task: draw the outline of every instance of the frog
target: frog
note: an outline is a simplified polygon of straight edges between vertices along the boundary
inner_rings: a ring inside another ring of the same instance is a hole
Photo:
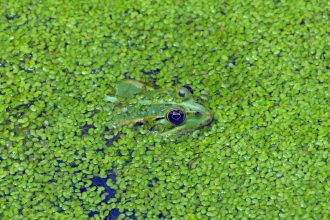
[[[165,89],[157,89],[150,87],[143,83],[132,79],[124,79],[114,85],[114,94],[110,95],[105,95],[105,100],[113,105],[111,114],[113,118],[112,119],[115,126],[127,125],[142,126],[146,126],[150,131],[158,133],[165,136],[174,135],[181,135],[201,128],[210,124],[213,118],[211,111],[206,108],[202,105],[194,98],[193,93],[194,93],[190,85],[186,85],[175,88]]]

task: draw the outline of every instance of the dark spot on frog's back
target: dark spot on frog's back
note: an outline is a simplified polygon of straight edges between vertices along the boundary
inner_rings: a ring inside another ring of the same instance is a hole
[[[144,123],[140,121],[136,122],[134,125],[135,127],[139,127],[143,125]]]

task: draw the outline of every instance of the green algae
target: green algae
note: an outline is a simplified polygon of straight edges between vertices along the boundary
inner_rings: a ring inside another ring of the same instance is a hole
[[[108,1],[41,1],[1,2],[0,16],[0,219],[96,219],[135,218],[203,219],[207,218],[238,219],[288,219],[329,218],[329,95],[329,19],[327,1],[298,1],[181,1]],[[215,121],[207,127],[180,137],[160,138],[141,128],[112,127],[108,103],[102,100],[114,83],[128,76],[134,79],[163,88],[171,88],[179,84],[190,84],[198,98],[205,92],[210,95],[204,104],[213,111]]]

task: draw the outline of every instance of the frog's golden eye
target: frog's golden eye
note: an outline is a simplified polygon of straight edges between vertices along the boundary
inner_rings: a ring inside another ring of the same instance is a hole
[[[186,99],[191,97],[193,93],[193,91],[189,85],[184,85],[186,86],[183,86],[178,89],[178,93],[177,93],[179,97]]]
[[[167,120],[172,123],[172,124],[177,126],[181,125],[184,121],[186,117],[185,111],[184,113],[183,111],[179,109],[175,109],[170,111],[166,114],[166,116]]]

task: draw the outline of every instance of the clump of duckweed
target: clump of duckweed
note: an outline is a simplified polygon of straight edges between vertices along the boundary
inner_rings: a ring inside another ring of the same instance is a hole
[[[327,1],[255,1],[246,3],[235,1],[105,1],[38,1],[3,1],[0,11],[0,219],[7,219],[155,219],[159,218],[178,219],[278,219],[327,219],[329,215],[329,59],[328,10]],[[104,99],[105,94],[111,93],[116,82],[129,77],[165,89],[181,84],[190,84],[197,98],[209,94],[202,104],[213,111],[214,123],[190,134],[166,137],[151,133],[142,127],[112,126],[112,107]]]

